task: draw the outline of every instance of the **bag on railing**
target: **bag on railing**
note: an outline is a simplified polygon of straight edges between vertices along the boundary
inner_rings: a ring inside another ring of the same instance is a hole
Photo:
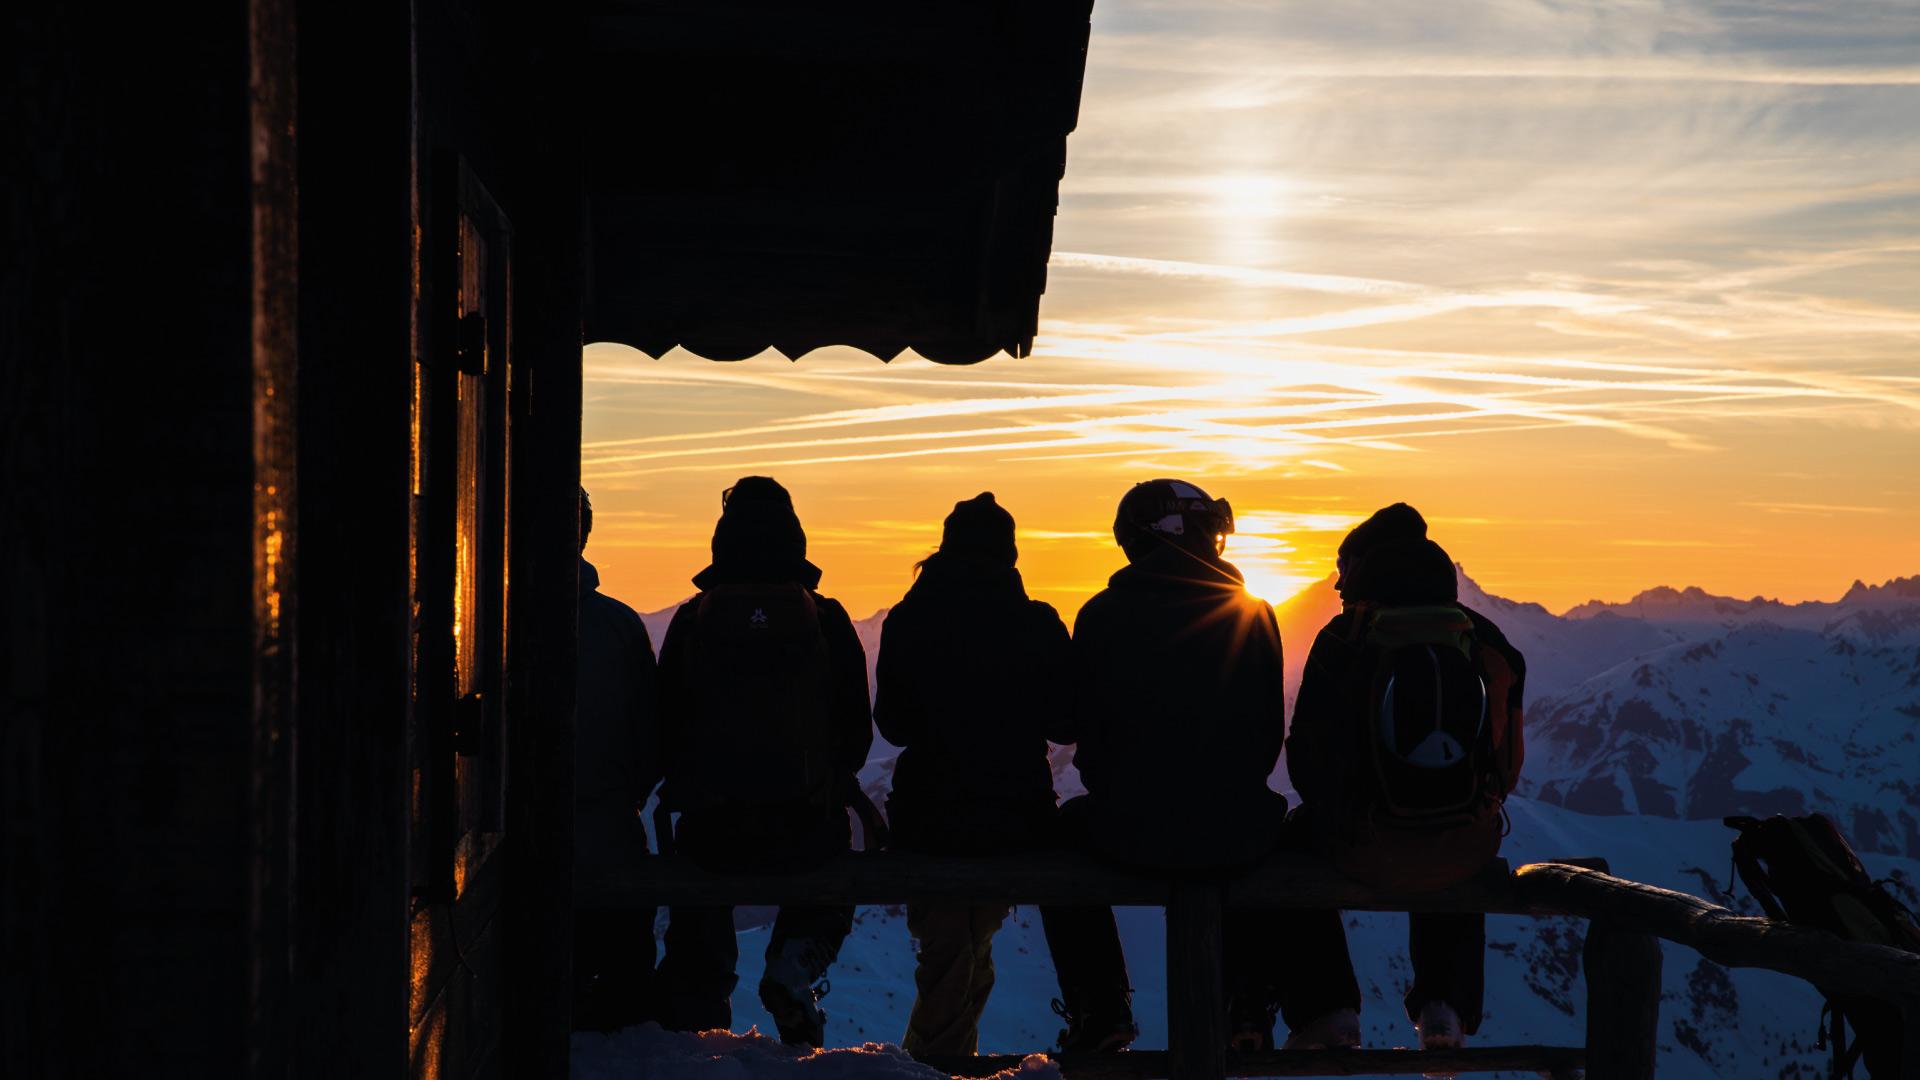
[[[1846,940],[1888,946],[1920,953],[1920,922],[1884,885],[1872,879],[1845,838],[1825,814],[1793,818],[1776,815],[1763,820],[1743,816],[1727,817],[1724,823],[1740,832],[1733,842],[1734,862],[1740,877],[1769,918],[1830,931]],[[1828,993],[1821,1034],[1822,1046],[1832,1037],[1833,1077],[1849,1076],[1855,1063],[1863,1059],[1871,1077],[1900,1076],[1904,1039],[1899,1009],[1886,1001]],[[1851,1022],[1857,1037],[1851,1049],[1846,1045],[1845,1026]]]

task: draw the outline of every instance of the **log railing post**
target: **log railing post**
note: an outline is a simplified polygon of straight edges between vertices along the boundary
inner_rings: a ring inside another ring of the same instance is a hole
[[[1920,1080],[1920,997],[1909,997],[1896,1003],[1901,1011],[1903,1040],[1900,1074],[1900,1080]]]
[[[1223,978],[1224,888],[1216,882],[1175,882],[1166,909],[1167,942],[1168,1080],[1222,1080],[1226,1071],[1226,1005]]]
[[[1662,962],[1660,941],[1649,933],[1629,931],[1601,919],[1591,922],[1584,947],[1587,997],[1587,1077],[1591,1080],[1643,1080],[1654,1076],[1658,1041]]]

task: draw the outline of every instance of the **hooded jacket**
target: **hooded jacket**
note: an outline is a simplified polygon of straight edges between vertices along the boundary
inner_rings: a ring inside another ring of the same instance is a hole
[[[599,577],[595,568],[583,559],[579,563],[578,646],[575,752],[575,847],[580,862],[600,865],[644,849],[644,833],[638,826],[638,813],[661,777],[658,679],[654,654],[645,625],[631,607],[598,591]]]
[[[1245,591],[1239,570],[1216,556],[1165,544],[1111,576],[1108,588],[1089,600],[1077,618],[1073,642],[1075,702],[1073,730],[1062,733],[1077,742],[1075,760],[1090,797],[1090,826],[1096,846],[1114,859],[1166,869],[1220,867],[1250,864],[1270,851],[1287,803],[1267,785],[1284,743],[1283,651],[1273,608]]]
[[[1056,801],[1046,744],[1070,731],[1070,640],[1064,624],[1050,604],[1029,599],[1017,569],[991,560],[939,553],[929,558],[906,597],[890,611],[882,630],[874,720],[883,738],[903,748],[895,769],[889,812],[895,843],[903,847],[959,854],[985,854],[1034,845],[1044,837]]]
[[[740,763],[691,752],[690,734],[702,722],[692,681],[695,676],[692,652],[698,613],[709,590],[728,585],[799,585],[811,594],[825,642],[830,723],[841,734],[833,750],[835,797],[854,788],[856,772],[865,764],[872,737],[865,655],[849,616],[841,604],[816,592],[821,571],[805,558],[805,537],[786,491],[770,479],[749,476],[735,485],[713,535],[713,562],[692,579],[700,593],[677,609],[665,635],[660,660],[664,769],[663,804],[676,809],[689,801],[686,796],[711,786],[721,770],[741,768]],[[751,680],[756,673],[742,670],[736,677]]]

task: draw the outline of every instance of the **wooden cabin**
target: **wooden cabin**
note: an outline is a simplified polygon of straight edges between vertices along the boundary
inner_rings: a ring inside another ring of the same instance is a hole
[[[592,0],[588,3],[296,0],[102,8],[21,0],[0,35],[8,82],[0,385],[0,686],[4,704],[4,886],[0,888],[0,1073],[8,1077],[563,1077],[567,1069],[571,742],[582,341],[603,339],[724,360],[838,344],[963,364],[1030,350],[1084,63],[1090,0],[940,0],[799,5],[760,0]]]

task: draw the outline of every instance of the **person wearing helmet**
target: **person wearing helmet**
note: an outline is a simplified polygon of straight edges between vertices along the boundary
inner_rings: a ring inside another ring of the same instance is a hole
[[[577,657],[574,824],[576,863],[588,872],[617,868],[646,853],[646,838],[638,814],[660,778],[657,678],[655,657],[646,627],[633,608],[599,591],[599,574],[583,555],[594,522],[589,494],[582,488],[579,495],[578,653]],[[574,912],[573,1025],[576,1030],[616,1030],[650,1019],[655,956],[654,909],[614,910],[582,907]]]
[[[1276,848],[1288,803],[1268,786],[1285,737],[1282,645],[1273,608],[1245,590],[1241,573],[1222,557],[1235,523],[1231,506],[1186,480],[1157,479],[1135,485],[1119,503],[1113,533],[1128,561],[1080,611],[1074,631],[1075,686],[1075,759],[1088,794],[1063,806],[1063,818],[1098,855],[1148,870],[1216,873],[1251,866]],[[1303,919],[1284,913],[1228,911],[1225,958],[1233,1045],[1240,1049],[1270,1049],[1276,1010],[1297,1028],[1358,997],[1335,913],[1322,912]]]
[[[787,489],[768,477],[746,477],[725,492],[712,543],[713,563],[692,580],[700,592],[677,610],[666,633],[660,659],[664,767],[661,806],[681,815],[670,836],[677,851],[711,869],[743,873],[805,868],[850,848],[848,811],[872,737],[864,651],[844,607],[816,591],[822,571],[806,559],[806,538]],[[853,906],[783,907],[774,922],[759,993],[784,1042],[819,1047],[824,1040],[823,979],[852,926]],[[730,1027],[737,949],[730,908],[673,907],[657,977],[665,1026],[679,1031]]]
[[[917,565],[913,585],[884,621],[877,671],[876,725],[884,738],[900,748],[888,803],[893,847],[944,855],[982,856],[1050,846],[1057,807],[1047,741],[1061,739],[1071,709],[1069,632],[1051,605],[1028,597],[1018,569],[1014,519],[988,492],[956,504],[944,523],[939,549]],[[901,1046],[914,1055],[971,1055],[977,1050],[978,1022],[994,983],[992,939],[1010,910],[1008,904],[908,903],[907,925],[915,943],[917,991]],[[1111,909],[1093,908],[1088,932],[1111,936],[1109,949],[1082,950],[1096,956],[1119,956]],[[1116,981],[1061,968],[1062,992],[1080,1001],[1082,983],[1105,985]],[[1089,917],[1079,909],[1042,908],[1042,920],[1058,936],[1060,920]],[[1133,1035],[1130,1015],[1114,1017],[1122,1039]]]
[[[1522,756],[1525,660],[1489,618],[1458,603],[1456,565],[1427,535],[1427,522],[1414,507],[1395,502],[1356,526],[1339,546],[1336,582],[1344,607],[1315,638],[1304,672],[1286,745],[1289,775],[1302,800],[1292,824],[1349,876],[1383,886],[1437,888],[1462,880],[1484,867],[1499,849],[1503,823],[1501,804],[1518,779]],[[1457,1048],[1482,1022],[1485,916],[1471,913],[1416,913],[1409,918],[1409,951],[1414,977],[1403,1004],[1424,1048]],[[1416,651],[1413,679],[1395,671],[1395,652]],[[1397,725],[1395,702],[1414,708],[1416,724]]]

